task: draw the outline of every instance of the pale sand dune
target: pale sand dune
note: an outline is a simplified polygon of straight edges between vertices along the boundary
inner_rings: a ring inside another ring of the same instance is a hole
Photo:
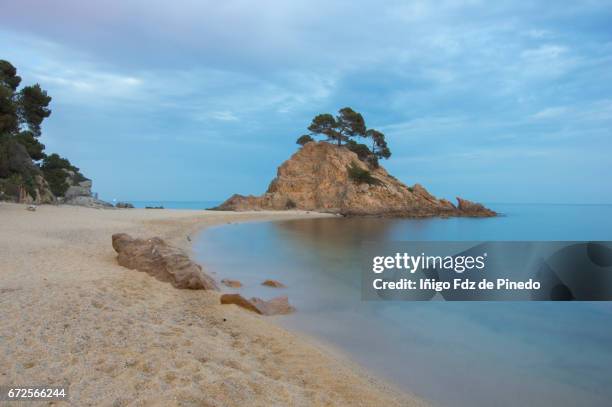
[[[425,404],[414,397],[400,393],[372,378],[343,358],[275,325],[272,321],[235,307],[219,305],[219,293],[176,289],[145,274],[118,266],[111,245],[111,234],[125,232],[142,237],[157,235],[176,245],[189,248],[188,235],[208,225],[238,221],[323,216],[296,212],[250,212],[242,213],[158,210],[100,210],[77,207],[40,206],[36,212],[26,211],[22,205],[0,203],[0,384],[21,385],[70,384],[70,405],[89,406],[408,406]]]

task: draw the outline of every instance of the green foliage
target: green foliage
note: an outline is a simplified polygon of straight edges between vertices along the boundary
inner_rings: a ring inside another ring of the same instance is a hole
[[[17,132],[19,123],[17,113],[17,105],[15,96],[15,92],[21,81],[21,79],[17,74],[16,68],[9,62],[4,60],[0,60],[0,133],[7,133],[11,134]]]
[[[387,159],[391,157],[391,152],[386,142],[384,134],[374,129],[369,129],[366,133],[366,137],[372,138],[372,151],[374,155],[378,158],[382,158]]]
[[[313,135],[322,135],[326,136],[328,140],[336,142],[340,145],[342,141],[346,141],[347,137],[338,131],[338,125],[335,118],[330,114],[318,114],[312,121],[308,129]]]
[[[14,92],[9,87],[0,85],[0,133],[11,134],[17,132],[18,128],[17,106],[14,102]]]
[[[347,168],[349,179],[358,184],[378,185],[380,182],[378,179],[372,176],[370,171],[366,169],[362,169],[362,168],[354,162]]]
[[[9,160],[9,155],[8,146],[9,136],[5,134],[0,133],[0,178],[5,178],[10,175]]]
[[[339,110],[339,114],[336,118],[336,120],[340,133],[344,134],[347,138],[359,136],[363,137],[366,131],[366,127],[365,122],[361,114],[356,112],[350,107],[346,107]]]
[[[25,132],[21,132],[15,137],[16,141],[23,145],[26,149],[31,158],[36,161],[41,160],[46,157],[44,150],[45,147],[44,144],[40,143],[37,138],[34,137],[32,133],[28,131],[23,131]]]
[[[0,179],[0,189],[1,195],[3,199],[9,198],[16,201],[19,197],[19,191],[22,184],[22,177],[18,174],[13,174],[7,178]]]
[[[22,89],[17,96],[19,117],[21,122],[26,125],[35,138],[41,136],[41,125],[44,119],[50,116],[51,111],[48,107],[52,98],[48,96],[46,91],[41,88],[38,84],[31,86],[27,86]]]
[[[296,143],[303,146],[304,145],[309,142],[315,141],[314,140],[311,136],[306,134],[301,136],[297,139]]]
[[[353,140],[349,140],[346,145],[347,148],[351,151],[357,154],[358,158],[362,161],[366,161],[368,157],[372,155],[372,153],[370,149],[364,144],[358,143]]]
[[[87,179],[80,173],[78,168],[74,166],[66,159],[61,157],[57,154],[54,153],[44,158],[41,167],[44,176],[48,183],[51,190],[55,196],[64,196],[70,185],[65,181],[68,176],[67,171],[73,171],[76,175],[76,181],[79,182]]]
[[[44,176],[53,194],[58,197],[64,196],[66,192],[69,187],[69,185],[66,181],[67,176],[66,172],[60,169],[46,169],[48,170],[43,170]]]
[[[5,60],[0,60],[0,86],[2,86],[10,89],[15,92],[21,81],[21,77],[17,75],[17,71],[15,67],[9,62]]]
[[[349,107],[345,107],[340,109],[337,116],[335,117],[328,113],[315,116],[308,128],[310,135],[301,136],[298,140],[298,144],[304,145],[300,141],[312,135],[322,135],[326,137],[328,141],[336,142],[339,146],[344,142],[349,149],[357,154],[362,161],[366,162],[374,168],[378,167],[378,160],[390,158],[391,152],[387,144],[383,133],[374,129],[367,129],[363,116]],[[370,149],[364,144],[358,143],[353,139],[357,137],[372,139],[372,149]]]
[[[0,179],[0,199],[6,200],[6,198],[16,201],[20,198],[20,188],[24,188],[27,193],[32,197],[36,197],[36,189],[34,179],[31,174],[24,174],[14,173],[6,178]]]
[[[36,186],[35,177],[40,174],[38,167],[32,161],[43,160],[40,168],[52,191],[57,196],[63,196],[69,186],[65,179],[68,177],[67,170],[75,173],[73,180],[77,182],[87,180],[73,164],[56,154],[48,156],[44,153],[45,146],[37,140],[41,135],[41,126],[45,118],[49,117],[51,113],[49,106],[52,99],[38,84],[24,87],[18,90],[21,80],[15,67],[8,61],[0,60],[0,184],[4,198],[8,195],[14,198],[18,198],[20,188],[24,188],[32,197],[36,197]]]

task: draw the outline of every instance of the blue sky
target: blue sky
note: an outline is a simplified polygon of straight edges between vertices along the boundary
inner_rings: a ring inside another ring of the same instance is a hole
[[[611,203],[612,195],[612,1],[542,2],[524,1],[369,1],[111,1],[107,2],[0,0],[0,58],[11,60],[27,83],[39,82],[53,97],[52,114],[43,127],[46,148],[69,158],[93,181],[102,198],[126,200],[221,200],[235,193],[263,193],[280,163],[296,150],[295,141],[316,114],[350,106],[364,114],[368,126],[385,132],[394,155],[383,166],[407,184],[421,183],[437,195],[451,199],[458,195],[486,202],[534,202]]]

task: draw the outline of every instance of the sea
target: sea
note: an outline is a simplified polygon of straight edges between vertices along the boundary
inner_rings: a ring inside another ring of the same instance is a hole
[[[239,279],[245,286],[231,291],[266,299],[285,294],[297,310],[293,315],[271,317],[288,329],[314,338],[343,353],[381,379],[440,406],[612,406],[612,302],[454,302],[362,301],[359,256],[363,241],[454,241],[589,240],[612,241],[612,205],[510,204],[487,204],[502,215],[494,218],[404,219],[369,218],[330,218],[267,222],[232,223],[205,229],[193,242],[198,261],[218,278]],[[261,287],[262,280],[271,278],[286,284],[287,289]]]

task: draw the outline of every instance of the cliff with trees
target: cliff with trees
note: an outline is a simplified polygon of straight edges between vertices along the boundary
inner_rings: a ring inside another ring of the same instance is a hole
[[[0,59],[0,200],[29,203],[52,203],[69,200],[78,197],[88,196],[92,202],[96,202],[91,196],[91,181],[84,177],[78,168],[57,154],[47,154],[44,145],[40,142],[43,121],[51,115],[50,105],[52,98],[37,84],[20,87],[22,79],[17,73],[17,69],[8,61]]]
[[[380,165],[379,160],[391,158],[391,151],[382,132],[367,128],[362,115],[347,107],[340,110],[337,116],[326,114],[317,115],[308,127],[309,133],[299,137],[297,143],[302,147],[278,168],[277,175],[262,196],[233,195],[215,210],[277,210],[296,209],[318,211],[357,216],[389,216],[406,217],[459,216],[482,217],[496,216],[495,212],[479,204],[458,197],[456,204],[444,199],[439,199],[432,195],[422,186],[418,184],[407,186],[391,175]]]

